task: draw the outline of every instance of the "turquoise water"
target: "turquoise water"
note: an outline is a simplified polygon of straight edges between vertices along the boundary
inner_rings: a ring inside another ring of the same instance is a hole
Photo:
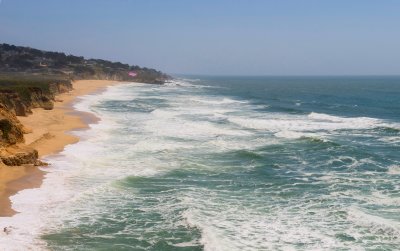
[[[322,77],[277,78],[271,77],[192,77],[178,80],[165,86],[125,84],[109,88],[105,93],[84,97],[76,108],[96,113],[102,120],[87,131],[75,132],[84,139],[77,144],[68,147],[62,155],[50,159],[55,170],[46,181],[56,180],[58,188],[54,206],[45,216],[46,220],[40,238],[50,250],[394,250],[400,246],[400,78]],[[46,186],[51,194],[51,185]]]

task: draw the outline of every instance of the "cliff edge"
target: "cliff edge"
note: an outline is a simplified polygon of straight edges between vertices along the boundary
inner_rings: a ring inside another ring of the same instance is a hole
[[[24,134],[30,132],[30,128],[25,128],[18,119],[17,116],[26,116],[32,113],[32,108],[42,108],[48,110],[53,109],[56,95],[62,93],[72,90],[72,85],[71,81],[55,82],[50,82],[45,85],[40,86],[32,83],[24,86],[17,83],[13,80],[1,79],[0,83],[2,83],[0,90],[0,165],[15,166],[20,166],[25,164],[40,165],[45,165],[38,158],[38,152],[34,149],[24,144]]]
[[[0,44],[0,165],[17,166],[26,164],[39,165],[45,164],[38,160],[38,151],[24,144],[24,133],[29,133],[30,129],[23,126],[16,116],[27,116],[32,113],[32,108],[41,108],[52,111],[57,95],[72,90],[72,81],[90,79],[137,82],[153,84],[162,84],[173,77],[154,69],[99,59],[90,59],[58,52],[52,52],[26,47],[4,44]]]

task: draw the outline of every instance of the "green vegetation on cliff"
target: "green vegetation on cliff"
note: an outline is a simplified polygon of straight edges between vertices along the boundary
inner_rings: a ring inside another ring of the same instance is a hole
[[[30,74],[8,73],[0,73],[0,105],[16,115],[25,116],[30,113],[32,108],[40,107],[46,109],[53,109],[53,102],[57,94],[67,91],[72,90],[72,81],[60,76],[34,75]]]
[[[89,59],[57,52],[49,52],[36,49],[5,44],[0,44],[0,168],[2,164],[13,166],[27,164],[39,165],[44,163],[37,160],[38,156],[37,151],[29,147],[19,145],[24,142],[23,134],[25,129],[16,116],[27,116],[35,108],[53,109],[56,94],[72,90],[72,81],[82,79],[95,79],[137,82],[155,84],[162,84],[171,77],[157,70],[115,62],[98,59]],[[10,147],[14,149],[13,152],[9,152]]]
[[[44,51],[28,47],[24,47],[6,44],[0,44],[0,72],[5,73],[14,73],[44,76],[50,76],[54,78],[75,79],[101,79],[138,82],[156,84],[162,84],[171,77],[157,70],[131,65],[99,59],[86,59],[82,57],[71,55],[66,55],[65,53]],[[129,71],[137,74],[134,78],[128,75]]]

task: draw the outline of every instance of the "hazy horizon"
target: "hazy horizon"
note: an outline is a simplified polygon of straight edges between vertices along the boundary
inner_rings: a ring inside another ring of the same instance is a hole
[[[397,26],[400,21],[400,2],[390,1],[379,2],[373,1],[337,1],[333,2],[309,1],[239,1],[231,2],[226,0],[193,2],[177,1],[109,1],[103,0],[73,1],[60,1],[40,0],[36,1],[10,0],[1,0],[0,5],[0,24],[1,42],[93,58],[100,58],[154,68],[175,75],[273,76],[359,76],[400,75],[400,51],[398,47],[400,39],[400,31]]]

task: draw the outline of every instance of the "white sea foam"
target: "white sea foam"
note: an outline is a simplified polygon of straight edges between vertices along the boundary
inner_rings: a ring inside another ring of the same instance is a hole
[[[46,173],[42,186],[38,188],[24,190],[11,197],[13,209],[20,212],[12,217],[6,217],[0,218],[0,226],[2,230],[5,226],[10,230],[9,234],[0,234],[0,250],[46,250],[45,242],[38,237],[50,226],[54,227],[60,219],[60,214],[65,206],[65,202],[72,201],[75,196],[75,190],[69,187],[72,178],[79,177],[87,171],[84,166],[89,167],[97,162],[87,158],[98,152],[99,147],[86,141],[82,141],[77,144],[67,146],[61,154],[50,158],[44,159],[52,165],[44,169]],[[97,103],[100,99],[99,95],[88,95],[81,98],[81,102],[74,105],[77,109],[83,111],[91,111],[91,106]],[[102,123],[94,126],[98,131],[106,131],[114,126],[106,123]],[[103,134],[95,133],[91,131],[78,131],[77,134],[93,133],[97,136],[93,139],[104,140],[107,134]],[[104,159],[98,158],[98,164],[102,163]],[[103,137],[98,136],[103,135]]]
[[[335,122],[342,122],[348,120],[349,120],[349,118],[345,118],[334,116],[331,115],[318,113],[313,112],[308,115],[308,118],[316,120],[326,121]],[[357,118],[360,119],[364,119],[362,118]]]
[[[304,133],[292,131],[281,131],[274,134],[276,137],[290,139],[297,139],[307,137],[312,137],[316,135],[314,134],[308,133]]]
[[[165,121],[151,120],[147,122],[144,128],[147,132],[152,132],[154,136],[165,136],[163,137],[171,136],[181,138],[189,138],[194,139],[198,138],[211,137],[215,137],[223,135],[238,136],[245,135],[249,135],[248,132],[225,128],[217,126],[212,123],[204,121],[205,122],[192,122],[179,119],[175,119],[171,120],[163,120]]]
[[[400,166],[398,165],[391,165],[393,166],[389,166],[388,171],[389,174],[395,175],[399,175],[400,173]]]
[[[130,148],[133,151],[147,153],[158,152],[162,151],[163,152],[168,152],[175,151],[181,149],[192,149],[196,147],[195,145],[191,145],[186,143],[182,143],[173,141],[168,142],[167,140],[159,140],[152,138],[148,139],[146,139],[133,144]]]
[[[400,136],[385,136],[387,137],[382,137],[377,140],[379,140],[383,142],[389,143],[392,144],[400,144]]]
[[[399,222],[397,222],[391,219],[387,219],[383,217],[367,213],[363,211],[356,207],[350,207],[348,213],[348,219],[358,225],[363,227],[367,227],[371,233],[371,234],[375,234],[379,236],[390,238],[397,238],[400,234],[400,226]]]
[[[370,129],[390,124],[383,120],[362,117],[348,118],[316,113],[305,115],[296,115],[277,113],[261,113],[251,103],[220,96],[203,96],[187,91],[198,87],[174,83],[165,87],[155,87],[131,85],[109,87],[105,94],[84,96],[74,107],[83,111],[96,111],[101,118],[100,123],[92,125],[90,130],[73,132],[84,139],[77,144],[68,146],[61,155],[47,159],[52,165],[41,188],[22,191],[12,198],[14,208],[22,212],[14,217],[1,219],[1,226],[13,226],[10,236],[0,235],[0,248],[11,246],[19,250],[45,248],[40,235],[63,225],[64,218],[74,227],[83,223],[73,211],[79,208],[79,215],[93,221],[104,211],[104,195],[109,193],[113,208],[118,208],[124,198],[129,201],[137,199],[140,194],[133,189],[128,196],[112,184],[128,177],[157,177],[180,168],[196,168],[196,171],[231,172],[235,163],[224,164],[219,162],[213,165],[202,159],[197,163],[193,157],[201,153],[210,154],[238,150],[250,150],[285,142],[292,139],[310,137],[324,140],[335,135],[337,130]],[[382,230],[386,236],[392,237],[399,234],[398,222],[378,216],[371,216],[357,208],[350,208],[346,219],[334,217],[337,211],[344,211],[341,199],[359,200],[369,205],[383,204],[392,207],[399,203],[395,196],[381,192],[364,195],[353,189],[342,191],[335,190],[317,198],[307,198],[297,197],[287,201],[286,193],[291,194],[296,186],[320,184],[330,190],[341,184],[359,184],[386,181],[387,176],[400,174],[398,165],[390,166],[384,176],[371,180],[349,173],[338,173],[333,169],[328,173],[315,177],[310,160],[301,156],[287,156],[291,160],[295,160],[295,165],[278,165],[290,175],[299,175],[292,184],[264,189],[272,183],[255,184],[254,194],[248,193],[246,184],[229,194],[228,186],[241,181],[225,180],[215,189],[193,186],[190,190],[183,184],[177,184],[168,191],[175,189],[179,193],[176,198],[167,197],[166,192],[160,197],[151,193],[151,199],[159,202],[157,207],[137,203],[138,209],[144,212],[162,213],[169,223],[176,224],[172,219],[180,209],[184,209],[182,215],[184,226],[198,228],[202,236],[197,240],[172,244],[178,247],[191,247],[201,243],[206,250],[295,250],[300,247],[309,250],[349,249],[356,250],[361,248],[365,231],[372,229],[378,235]],[[128,101],[138,99],[144,102],[155,99],[163,101],[161,106],[154,106],[153,112],[114,113],[100,108],[104,101]],[[357,158],[348,154],[326,161],[326,166],[338,163],[351,169],[365,164],[378,165],[374,160],[367,158]],[[357,239],[357,243],[341,242],[335,235],[339,231]],[[251,173],[256,170],[254,164],[239,167]],[[322,208],[325,199],[330,205],[329,210]],[[274,164],[273,156],[264,163]],[[314,191],[304,193],[305,197]],[[179,89],[180,93],[176,93],[173,89]],[[301,169],[307,167],[307,171]]]
[[[372,196],[369,196],[365,199],[370,203],[375,205],[379,205],[392,206],[390,207],[396,206],[396,207],[400,206],[400,199],[394,191],[393,194],[393,195],[382,193],[384,192],[378,191],[376,191],[372,193]],[[386,182],[389,183],[390,181]]]
[[[399,125],[388,123],[382,120],[364,117],[348,118],[333,116],[325,114],[312,113],[306,116],[295,115],[290,116],[282,114],[269,114],[263,118],[259,117],[250,118],[248,117],[231,116],[227,119],[232,123],[236,124],[244,128],[267,131],[274,133],[275,136],[283,138],[294,139],[305,137],[315,137],[324,140],[327,135],[333,132],[341,130],[350,130],[371,129],[379,127],[395,127]]]
[[[170,80],[163,84],[165,85],[162,86],[167,87],[183,87],[198,88],[213,87],[211,86],[199,85],[191,84],[199,81],[193,80],[189,81],[184,79],[176,79],[174,80]]]
[[[151,114],[159,118],[170,119],[168,118],[173,118],[177,116],[183,114],[180,112],[169,110],[155,109],[157,110],[152,111]]]
[[[46,227],[54,222],[53,220],[59,216],[54,216],[53,212],[55,212],[62,202],[69,200],[72,194],[65,190],[64,183],[68,174],[63,171],[61,167],[55,166],[46,169],[47,173],[44,182],[40,188],[30,189],[24,190],[11,197],[14,209],[21,213],[9,218],[3,218],[1,221],[1,227],[8,227],[12,231],[7,235],[0,235],[0,249],[5,250],[45,250],[45,243],[38,238],[42,232]]]
[[[194,99],[194,101],[207,104],[216,105],[230,104],[234,103],[243,104],[249,103],[246,101],[235,100],[230,98],[215,99],[214,100],[210,99],[206,99],[202,98],[204,99]]]
[[[192,209],[184,211],[183,216],[189,226],[199,228],[202,234],[200,242],[204,245],[204,250],[269,250],[286,248],[289,249],[297,249],[296,244],[300,243],[309,250],[314,250],[345,247],[339,242],[327,230],[323,224],[324,220],[319,224],[312,225],[306,220],[311,220],[307,214],[300,211],[295,214],[291,213],[284,208],[275,211],[267,215],[263,214],[262,207],[259,211],[250,204],[245,207],[239,207],[240,203],[234,200],[225,201],[222,210],[219,199],[213,197],[213,193],[207,193],[208,202],[207,209],[201,208],[201,203],[195,199],[202,196],[191,197],[194,199],[189,203]]]

